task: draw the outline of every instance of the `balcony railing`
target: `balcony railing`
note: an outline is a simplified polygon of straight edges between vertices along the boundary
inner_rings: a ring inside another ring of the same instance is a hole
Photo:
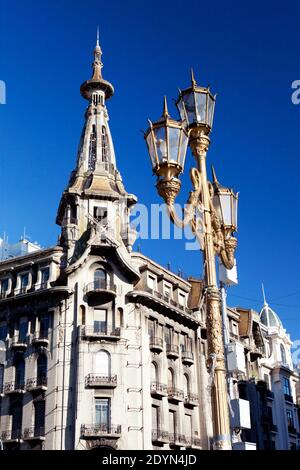
[[[192,439],[192,445],[196,447],[201,447],[201,442],[200,438],[194,437]]]
[[[271,390],[267,390],[266,393],[267,398],[271,400],[275,399],[274,398],[274,392],[270,391]]]
[[[94,387],[112,388],[117,386],[117,375],[107,376],[103,376],[91,373],[86,376],[85,381],[85,386],[93,388]]]
[[[105,323],[98,326],[82,326],[81,329],[81,337],[83,337],[93,339],[98,339],[102,337],[104,337],[107,339],[117,340],[120,339],[120,331],[121,333],[120,327],[116,327]]]
[[[35,332],[32,337],[32,344],[39,345],[47,346],[49,344],[48,333],[49,332]]]
[[[293,403],[293,398],[292,396],[288,394],[284,394],[285,401],[292,403]]]
[[[24,440],[35,439],[39,439],[44,440],[45,436],[45,429],[44,427],[34,426],[33,427],[29,427],[24,429],[23,434],[22,436]]]
[[[199,398],[197,394],[189,393],[184,397],[184,401],[185,405],[190,406],[197,406],[199,402]]]
[[[100,293],[104,291],[111,291],[114,295],[116,292],[116,285],[103,279],[104,280],[100,279],[94,281],[87,284],[84,289],[84,293],[88,295],[91,294],[96,293]]]
[[[47,377],[45,376],[41,376],[43,377],[39,377],[28,379],[27,378],[26,385],[26,390],[31,391],[35,390],[36,389],[41,389],[46,390],[47,388]]]
[[[171,387],[170,386],[167,390],[168,394],[168,399],[174,401],[183,401],[184,399],[184,393],[182,390]]]
[[[81,435],[86,438],[91,438],[101,436],[110,436],[110,438],[119,438],[121,435],[121,425],[99,424],[83,424],[81,427]]]
[[[156,352],[161,352],[163,349],[163,341],[161,338],[157,337],[151,337],[150,335],[149,342],[149,346],[151,351]]]
[[[172,446],[185,446],[186,444],[186,439],[185,435],[174,433],[169,433],[169,445]]]
[[[192,351],[186,350],[184,350],[181,352],[182,362],[187,365],[192,365],[194,362],[194,355]]]
[[[296,428],[292,425],[288,425],[288,430],[289,434],[293,434],[296,435],[297,433]]]
[[[18,382],[13,381],[9,382],[6,382],[4,385],[4,392],[5,394],[20,393],[25,393],[25,383],[23,382]]]
[[[164,431],[159,429],[155,429],[153,430],[152,431],[152,441],[154,442],[158,442],[167,443],[169,439],[169,435],[168,431]]]
[[[150,288],[147,286],[143,286],[143,291],[148,292],[153,296],[161,300],[175,308],[180,310],[187,314],[192,315],[194,315],[193,311],[185,306],[175,301],[170,297],[163,294],[155,290]]]
[[[1,439],[3,442],[8,441],[17,440],[21,440],[22,438],[22,433],[20,429],[16,429],[10,430],[12,429],[8,429],[1,432]]]
[[[167,344],[166,347],[166,352],[168,357],[173,358],[178,358],[179,356],[179,347],[177,345],[173,344]]]
[[[25,349],[27,346],[27,337],[20,337],[20,335],[16,335],[12,337],[11,344],[11,348],[16,349]]]
[[[28,286],[24,286],[17,289],[14,289],[14,295],[26,294],[31,288]]]
[[[157,382],[152,382],[150,388],[151,393],[152,395],[167,396],[167,385]]]
[[[278,428],[276,424],[271,423],[270,426],[270,431],[276,433],[278,432]]]

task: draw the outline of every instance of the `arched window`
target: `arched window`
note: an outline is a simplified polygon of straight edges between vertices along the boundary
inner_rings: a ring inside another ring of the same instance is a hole
[[[106,377],[110,377],[111,375],[111,360],[110,355],[108,352],[104,351],[99,351],[99,352],[95,354],[94,365],[94,373],[98,375]]]
[[[286,356],[286,352],[284,347],[281,343],[280,347],[281,357],[281,361],[284,365],[285,364],[287,363]]]
[[[22,388],[24,387],[25,375],[25,362],[23,357],[17,357],[16,361],[15,362],[15,388]]]
[[[190,380],[188,375],[186,374],[184,374],[184,385],[183,383],[184,387],[184,396],[188,396],[190,391]]]
[[[151,364],[151,382],[158,382],[157,373],[157,364],[153,362]]]
[[[37,380],[40,384],[47,376],[47,357],[45,354],[41,354],[38,356],[37,363]]]
[[[106,289],[107,285],[107,276],[106,272],[102,269],[97,269],[94,274],[94,278],[95,288]]]
[[[107,132],[105,126],[102,126],[102,161],[104,162],[108,162],[109,154],[108,140],[107,136]]]
[[[86,310],[84,305],[80,305],[80,321],[81,325],[85,325],[86,321]]]
[[[124,316],[123,315],[123,308],[119,307],[117,310],[116,327],[123,327]]]
[[[170,367],[168,370],[168,388],[174,388],[174,373],[172,369]]]

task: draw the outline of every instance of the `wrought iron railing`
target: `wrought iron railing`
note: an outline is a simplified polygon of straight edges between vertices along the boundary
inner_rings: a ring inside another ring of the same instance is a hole
[[[199,401],[199,398],[197,394],[189,393],[184,397],[184,401],[186,404],[197,405]]]
[[[26,384],[26,388],[28,391],[36,388],[43,387],[47,387],[47,377],[45,376],[41,376],[43,377],[39,377],[27,379]]]
[[[93,337],[102,336],[113,336],[120,337],[120,327],[115,327],[115,326],[104,323],[97,326],[82,326],[81,329],[81,336],[84,337],[89,337],[95,336]]]
[[[162,394],[167,395],[167,385],[157,382],[152,382],[150,388],[152,394]]]
[[[168,387],[167,391],[169,400],[170,399],[179,400],[179,401],[184,400],[184,393],[182,390],[172,387]]]
[[[48,331],[46,332],[42,332],[42,331],[40,332],[34,332],[32,338],[32,343],[40,342],[44,342],[49,340],[49,335]]]
[[[166,350],[167,354],[172,355],[179,355],[179,347],[177,345],[173,344],[167,344],[166,346]]]
[[[154,337],[150,336],[149,341],[149,343],[150,349],[154,349],[157,348],[162,349],[163,347],[163,342],[162,338],[156,337]]]
[[[81,435],[86,437],[91,436],[91,437],[95,436],[110,435],[116,435],[116,436],[121,434],[121,425],[99,424],[83,424],[81,427]]]
[[[22,337],[18,334],[13,336],[11,342],[11,347],[26,346],[27,346],[28,337]]]
[[[85,381],[85,387],[102,386],[116,386],[117,384],[117,375],[105,376],[100,375],[91,373],[86,376]]]
[[[25,383],[22,381],[9,381],[11,382],[6,382],[4,385],[4,392],[5,394],[13,392],[23,392],[25,389]]]
[[[186,442],[186,438],[185,435],[181,434],[173,433],[169,433],[169,445],[180,445],[185,446]]]
[[[186,350],[182,350],[181,355],[183,361],[192,362],[194,361],[194,355],[192,351]]]
[[[116,285],[104,279],[99,279],[97,280],[96,280],[87,284],[84,288],[84,292],[87,293],[100,291],[105,290],[109,290],[115,292],[116,292]]]
[[[29,427],[25,428],[22,434],[22,437],[25,439],[30,439],[34,438],[45,437],[45,428],[41,426],[31,426],[33,427]]]
[[[152,429],[152,441],[154,442],[158,442],[163,441],[167,442],[169,438],[169,434],[168,431],[166,431],[158,429],[154,429],[153,431]]]

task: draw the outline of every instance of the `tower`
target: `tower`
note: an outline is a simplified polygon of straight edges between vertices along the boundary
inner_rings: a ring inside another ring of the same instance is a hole
[[[93,71],[91,79],[85,81],[80,88],[81,95],[89,102],[85,114],[85,121],[78,148],[76,168],[72,171],[68,185],[62,195],[56,221],[61,228],[60,244],[66,249],[66,265],[72,264],[84,250],[89,240],[97,238],[101,244],[108,244],[125,248],[130,252],[135,239],[135,233],[129,226],[129,217],[130,207],[136,203],[136,196],[127,193],[123,185],[121,176],[117,168],[113,142],[109,127],[109,119],[105,101],[113,96],[114,90],[112,84],[102,78],[102,53],[99,43],[99,35],[97,30],[97,39],[94,51]]]

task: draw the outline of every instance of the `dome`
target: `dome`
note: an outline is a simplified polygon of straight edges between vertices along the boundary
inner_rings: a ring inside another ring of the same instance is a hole
[[[265,302],[263,307],[260,313],[260,320],[262,324],[269,328],[270,327],[283,327],[282,323],[279,317],[269,306],[266,302]]]

